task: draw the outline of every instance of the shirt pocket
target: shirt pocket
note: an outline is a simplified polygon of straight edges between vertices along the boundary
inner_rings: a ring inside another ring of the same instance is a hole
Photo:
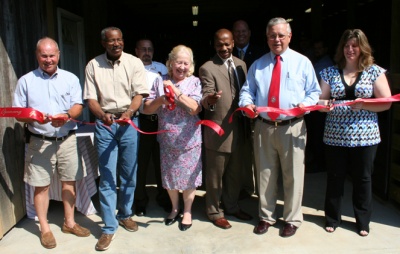
[[[301,75],[295,74],[289,74],[289,72],[286,76],[285,81],[287,90],[289,91],[296,92],[304,92],[305,88],[305,80]]]
[[[61,103],[60,106],[61,107],[65,110],[66,110],[70,109],[71,105],[70,106],[71,102],[71,97],[70,93],[65,93],[60,96]]]

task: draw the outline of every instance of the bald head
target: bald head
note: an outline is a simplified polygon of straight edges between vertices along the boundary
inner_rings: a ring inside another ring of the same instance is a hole
[[[220,29],[215,33],[214,40],[214,47],[216,51],[216,52],[222,59],[226,59],[230,57],[231,57],[232,52],[234,45],[233,36],[231,32],[227,29]]]
[[[41,39],[37,42],[36,50],[37,50],[41,47],[46,46],[44,45],[49,45],[53,46],[56,50],[60,50],[59,49],[58,45],[56,41],[49,37],[45,37]]]

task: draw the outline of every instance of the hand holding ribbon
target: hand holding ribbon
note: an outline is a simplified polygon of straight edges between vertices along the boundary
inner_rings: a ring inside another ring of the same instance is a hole
[[[61,113],[63,114],[59,114],[52,116],[47,116],[50,121],[51,121],[51,125],[54,127],[60,127],[64,125],[69,119],[69,117],[65,115],[67,114]]]
[[[171,86],[169,85],[165,85],[164,87],[164,91],[166,100],[170,103],[167,107],[170,110],[174,110],[176,108],[175,99],[175,95],[173,90]]]

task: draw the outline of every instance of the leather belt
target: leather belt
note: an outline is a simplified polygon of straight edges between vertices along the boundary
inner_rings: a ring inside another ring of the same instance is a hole
[[[106,111],[104,112],[110,114],[114,115],[115,118],[119,119],[122,115],[122,114],[126,112],[127,111],[113,113],[113,112]],[[138,111],[136,111],[134,115],[131,117],[135,117],[138,116]]]
[[[262,121],[263,122],[267,124],[272,125],[276,127],[277,126],[282,126],[290,124],[302,119],[303,118],[295,118],[287,120],[280,120],[274,121],[268,120],[259,116],[258,115],[257,119]]]
[[[49,137],[41,134],[37,134],[30,132],[30,135],[41,139],[52,141],[62,141],[66,139],[70,136],[74,134],[75,134],[75,130],[70,130],[72,131],[69,131],[67,135],[62,137]]]
[[[157,121],[158,119],[158,115],[156,114],[149,115],[145,114],[139,114],[139,118],[142,119],[143,119],[151,121]]]

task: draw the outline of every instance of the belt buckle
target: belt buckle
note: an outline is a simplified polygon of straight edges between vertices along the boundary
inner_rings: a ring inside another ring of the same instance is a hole
[[[154,114],[150,116],[150,120],[152,121],[156,121],[158,119],[158,115]]]
[[[275,127],[279,126],[279,124],[283,121],[281,120],[275,120],[274,122],[273,120]]]

